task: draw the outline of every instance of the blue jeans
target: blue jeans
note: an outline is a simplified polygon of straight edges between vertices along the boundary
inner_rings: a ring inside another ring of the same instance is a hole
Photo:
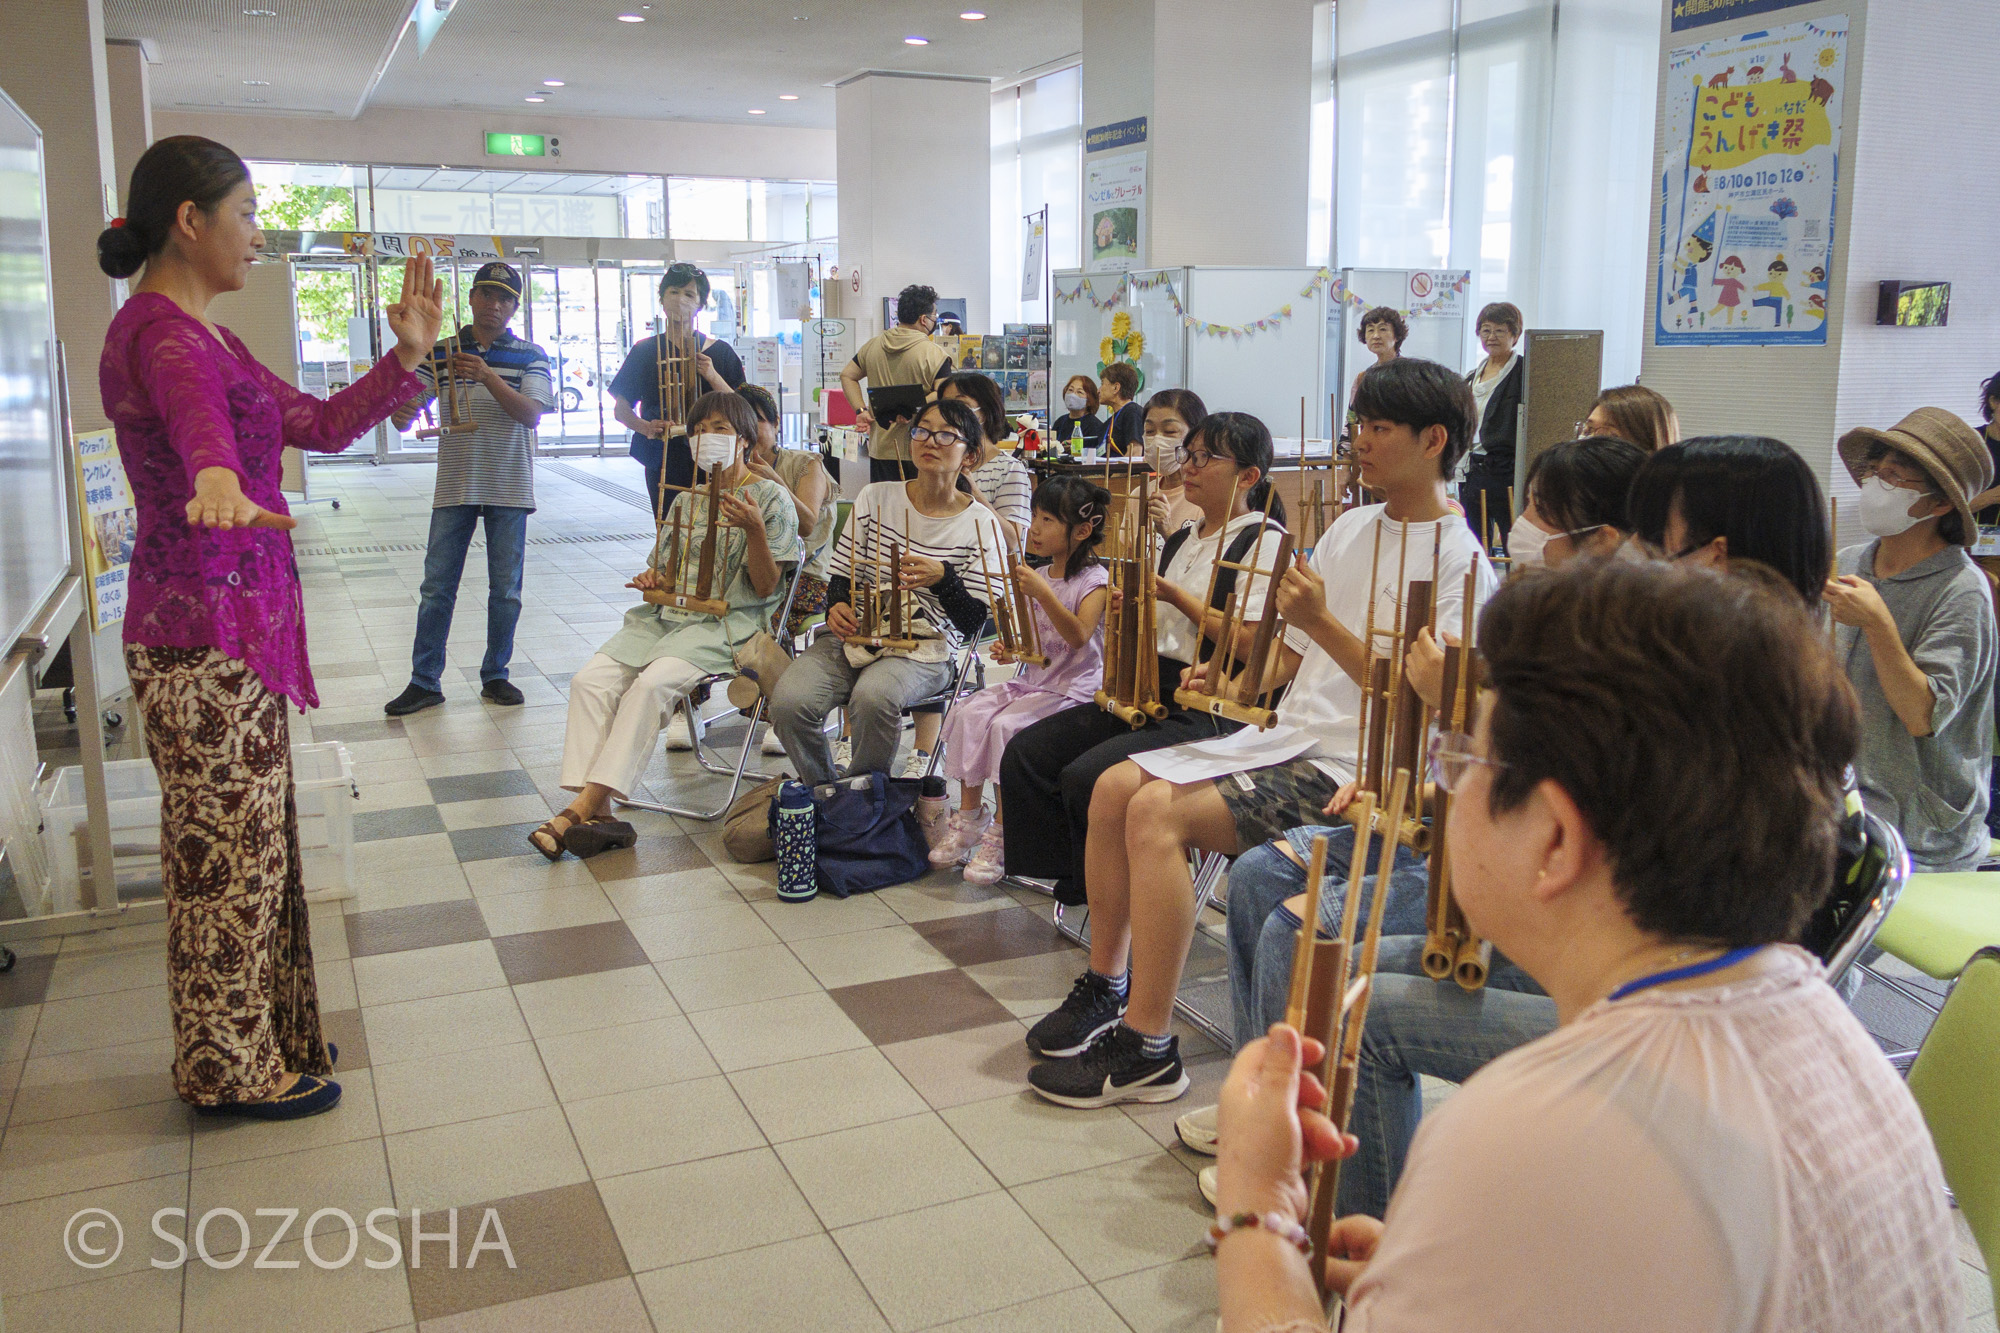
[[[1420,1074],[1462,1083],[1491,1060],[1556,1030],[1556,1007],[1525,974],[1496,954],[1487,987],[1468,993],[1451,980],[1435,981],[1421,974],[1422,935],[1382,939],[1373,992],[1362,1037],[1355,1100],[1348,1130],[1359,1138],[1359,1152],[1342,1165],[1335,1213],[1383,1217],[1424,1110]]]
[[[475,524],[484,517],[489,585],[487,649],[481,668],[481,684],[506,679],[520,610],[527,508],[468,504],[435,508],[432,512],[413,654],[412,685],[439,692],[459,583]]]
[[[1233,862],[1228,875],[1227,921],[1233,1024],[1238,1048],[1266,1032],[1270,1025],[1284,1018],[1298,918],[1282,906],[1286,900],[1304,892],[1307,872],[1282,854],[1273,843],[1251,848]],[[1356,835],[1351,824],[1327,827],[1310,826],[1289,831],[1285,837],[1302,860],[1310,861],[1312,838],[1323,833],[1328,839],[1321,919],[1323,930],[1338,933]],[[1399,845],[1384,917],[1384,937],[1425,933],[1429,882],[1425,861]],[[1364,877],[1360,902],[1363,921],[1372,901],[1376,876],[1371,872]],[[1371,840],[1370,857],[1379,856],[1379,844]]]

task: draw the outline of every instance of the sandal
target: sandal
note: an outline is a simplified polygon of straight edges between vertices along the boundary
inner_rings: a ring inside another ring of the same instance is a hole
[[[533,848],[551,862],[559,861],[565,852],[566,837],[574,828],[576,821],[565,812],[559,812],[530,833],[526,839]],[[560,828],[557,821],[562,821]]]
[[[629,823],[614,818],[607,814],[570,828],[564,835],[564,845],[569,852],[582,859],[587,859],[605,851],[629,848],[636,844],[637,836],[635,828]]]

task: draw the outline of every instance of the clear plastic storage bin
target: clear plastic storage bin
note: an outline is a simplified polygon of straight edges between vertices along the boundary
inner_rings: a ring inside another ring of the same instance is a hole
[[[357,794],[349,752],[339,741],[293,745],[293,767],[305,888],[310,902],[354,897],[353,802]],[[112,843],[121,881],[130,893],[149,875],[157,887],[159,852],[160,788],[150,759],[108,761],[105,770]],[[81,767],[62,767],[42,788],[42,837],[51,879],[33,916],[76,911],[84,909],[80,870],[88,813]]]

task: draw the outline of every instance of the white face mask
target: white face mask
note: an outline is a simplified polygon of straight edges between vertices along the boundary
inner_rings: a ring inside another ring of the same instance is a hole
[[[1865,531],[1878,538],[1895,537],[1924,521],[1924,517],[1912,517],[1907,511],[1918,502],[1926,498],[1922,493],[1894,486],[1879,477],[1871,477],[1861,484],[1858,506],[1861,524]]]
[[[1087,406],[1087,397],[1082,394],[1066,394],[1063,401],[1067,410],[1072,414],[1080,414],[1084,412]]]
[[[1180,438],[1149,433],[1144,435],[1143,441],[1148,467],[1163,478],[1175,471],[1178,465],[1175,459],[1176,451],[1183,442]]]
[[[1545,530],[1523,515],[1512,525],[1505,544],[1514,570],[1545,566],[1545,547],[1556,535]]]
[[[700,434],[691,440],[697,466],[704,471],[713,471],[726,466],[733,460],[738,442],[734,434]]]

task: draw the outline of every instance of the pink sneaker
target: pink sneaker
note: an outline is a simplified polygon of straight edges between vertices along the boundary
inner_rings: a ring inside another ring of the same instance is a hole
[[[983,807],[972,811],[960,810],[952,812],[944,832],[929,854],[930,864],[939,867],[955,866],[964,862],[967,855],[978,842],[992,819],[991,813]]]
[[[1004,875],[1004,840],[1002,827],[996,819],[988,825],[971,860],[964,867],[962,877],[966,882],[979,885],[990,885],[998,882]]]

